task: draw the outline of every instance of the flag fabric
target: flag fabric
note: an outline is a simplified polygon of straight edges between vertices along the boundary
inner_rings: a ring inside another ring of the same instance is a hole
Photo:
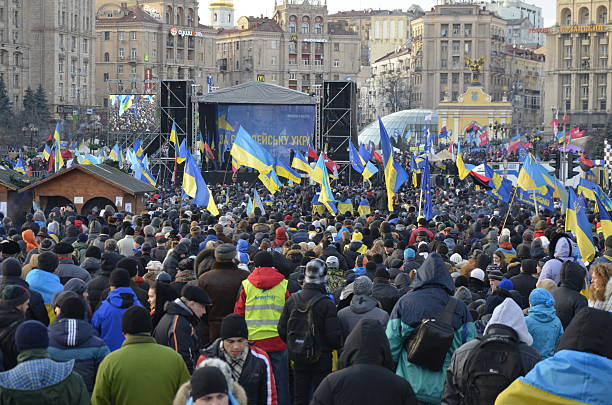
[[[358,211],[359,215],[366,215],[371,213],[371,209],[369,203],[369,201],[365,198],[363,198],[360,202],[358,207]]]
[[[349,139],[349,159],[350,163],[354,170],[361,174],[365,168],[364,162],[363,158],[359,155],[359,153],[351,141]]]
[[[509,180],[503,177],[496,171],[492,169],[487,163],[484,164],[485,174],[486,177],[490,178],[488,185],[492,188],[488,192],[489,195],[493,196],[502,201],[507,203],[510,201],[512,190],[512,182]]]
[[[273,169],[274,161],[270,154],[259,144],[253,139],[243,127],[240,127],[238,131],[231,149],[230,154],[240,166],[250,167],[257,170],[262,174],[267,174]]]
[[[258,177],[263,184],[268,190],[271,194],[275,194],[282,186],[282,184],[275,170],[273,168],[271,171],[265,174],[261,172]]]
[[[362,174],[363,178],[365,181],[369,181],[369,179],[377,173],[378,173],[378,169],[374,164],[369,161],[367,161],[363,171]]]
[[[593,161],[585,157],[584,153],[581,153],[580,156],[580,165],[581,169],[585,172],[589,172],[594,166],[594,165]]]
[[[313,144],[309,144],[309,147],[307,153],[308,158],[314,159],[318,159],[318,155],[319,156],[314,149],[312,145]]]
[[[204,155],[205,150],[204,143],[205,143],[203,139],[202,134],[200,131],[198,134],[199,137],[197,143],[197,149],[201,155]]]
[[[24,175],[26,174],[26,167],[22,157],[20,155],[19,157],[15,163],[14,162],[13,170]]]
[[[604,240],[608,238],[608,237],[612,235],[612,218],[606,207],[600,199],[596,196],[596,207],[599,214],[599,232],[604,234]]]
[[[208,143],[209,142],[204,142],[203,145],[203,152],[205,152],[207,158],[214,161],[215,159],[214,154]]]
[[[563,119],[563,123],[567,125],[568,123],[569,125],[569,119],[567,111],[565,111],[564,114]]]
[[[338,164],[331,159],[323,152],[320,153],[322,154],[324,159],[325,165],[329,171],[333,173],[337,179],[337,177],[339,168]]]
[[[546,195],[546,182],[543,177],[537,163],[531,154],[528,154],[519,172],[517,187],[518,187],[526,191],[540,191],[540,194]]]
[[[353,213],[353,205],[351,200],[347,198],[347,200],[340,202],[338,202],[337,207],[338,213],[341,214],[345,214],[348,212]]]
[[[460,180],[464,180],[470,173],[473,169],[473,165],[467,165],[463,162],[462,153],[458,153],[456,160],[456,164],[458,171],[458,175]]]
[[[178,151],[177,149],[178,141],[176,131],[176,123],[173,121],[171,130],[169,138],[169,140],[173,145],[173,146],[175,149],[175,156],[176,156]]]
[[[296,151],[292,161],[291,167],[304,172],[310,175],[312,171],[312,169],[309,164],[306,158],[298,151]]]
[[[489,132],[485,131],[480,134],[480,145],[481,147],[487,145],[489,142],[488,133]]]
[[[61,152],[60,129],[60,122],[58,121],[55,129],[53,137],[54,141],[54,172],[58,172],[64,165],[64,161]]]
[[[568,186],[568,205],[566,213],[565,231],[571,231],[575,236],[582,259],[587,262],[591,262],[595,256],[596,253],[594,243],[592,237],[592,232],[591,225],[587,218],[585,210],[578,202],[576,194],[572,188]]]
[[[266,212],[265,207],[261,198],[257,190],[255,188],[254,190],[253,199],[255,208],[259,207],[262,215],[265,215]]]
[[[515,137],[511,138],[511,140],[509,141],[507,149],[509,154],[515,153],[521,144],[520,139],[520,135],[516,135]]]
[[[318,201],[324,205],[329,211],[335,215],[338,209],[335,206],[335,200],[331,188],[329,178],[329,174],[326,166],[325,165],[323,154],[322,153],[319,157],[311,176],[312,180],[321,185],[321,189]]]
[[[562,143],[565,142],[566,138],[566,132],[562,130],[560,131],[559,131],[555,134],[555,138],[556,138],[558,143]]]
[[[367,162],[372,160],[372,156],[365,146],[366,145],[361,144],[359,150],[359,154],[363,159],[363,160]]]
[[[408,178],[408,175],[404,169],[394,160],[393,151],[388,134],[381,119],[379,117],[379,124],[381,148],[383,152],[385,180],[387,193],[388,205],[388,209],[391,213],[393,210],[393,201],[395,194],[401,187]]]
[[[186,160],[188,151],[187,152],[187,148],[186,139],[183,139],[179,145],[178,154],[175,158],[178,164],[182,164]]]
[[[443,126],[440,131],[439,134],[439,139],[443,139],[447,138],[449,134],[448,133],[446,126]]]
[[[433,217],[432,197],[430,181],[430,169],[428,159],[426,156],[425,161],[425,166],[423,171],[421,185],[421,189],[423,193],[424,206],[423,207],[423,214],[424,218],[428,221],[432,219]]]
[[[526,191],[521,188],[517,189],[516,199],[520,202],[533,206],[537,205],[552,211],[554,210],[554,201],[553,196],[554,190],[551,186],[546,186],[546,190],[543,194],[539,191],[534,190],[530,191]]]
[[[279,160],[277,160],[275,165],[275,169],[278,176],[285,178],[295,183],[300,183],[301,179],[300,175],[294,170],[290,168],[287,164]]]
[[[123,158],[121,149],[118,144],[115,144],[111,150],[109,154],[109,158],[114,161],[119,163],[120,167],[123,163]]]
[[[252,216],[250,215],[254,214],[254,207],[253,202],[251,196],[249,196],[246,211],[247,216]]]
[[[134,142],[133,150],[136,157],[141,161],[144,156],[144,151],[142,147],[142,140],[138,139]]]
[[[49,146],[48,144],[45,144],[42,153],[43,158],[47,161],[49,160],[53,151]]]
[[[219,215],[219,212],[213,197],[208,187],[203,178],[200,170],[191,153],[187,152],[185,169],[183,175],[182,187],[186,194],[193,199],[195,204],[199,207],[205,207],[213,215]]]
[[[378,152],[374,151],[373,150],[372,157],[381,164],[384,165],[383,160],[383,158]]]

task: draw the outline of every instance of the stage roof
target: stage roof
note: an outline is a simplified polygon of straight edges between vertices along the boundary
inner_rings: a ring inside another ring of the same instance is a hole
[[[284,105],[316,105],[315,98],[305,93],[268,83],[253,81],[227,88],[218,90],[212,93],[198,97],[198,102],[203,103],[234,104],[261,104]]]

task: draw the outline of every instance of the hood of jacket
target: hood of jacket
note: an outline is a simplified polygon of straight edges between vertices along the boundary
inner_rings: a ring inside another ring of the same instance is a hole
[[[249,244],[247,240],[243,239],[239,239],[237,243],[237,251],[241,253],[248,253]]]
[[[343,369],[356,364],[368,364],[381,366],[395,372],[388,339],[386,337],[385,332],[380,322],[372,319],[362,319],[357,324],[347,338],[341,355],[338,361],[338,369]]]
[[[284,276],[273,267],[258,267],[248,276],[248,280],[257,288],[266,290],[274,287],[284,280]]]
[[[563,264],[560,275],[561,285],[568,288],[580,292],[584,284],[585,272],[584,268],[575,262],[568,261]]]
[[[552,321],[557,318],[556,313],[556,309],[553,307],[551,307],[541,304],[530,307],[528,311],[529,316],[534,319],[541,323],[548,323]]]
[[[180,298],[176,298],[174,301],[170,301],[165,304],[165,310],[166,314],[182,316],[188,318],[194,318],[195,316],[191,310]]]
[[[557,351],[566,350],[571,350],[595,354],[612,360],[612,342],[609,338],[612,333],[612,313],[587,307],[582,309],[576,314],[560,339]]]
[[[117,308],[128,308],[133,305],[141,305],[138,299],[131,287],[120,287],[110,291],[108,296],[107,301],[112,305]]]
[[[360,295],[354,295],[351,300],[350,307],[353,312],[358,314],[362,314],[367,312],[371,310],[377,306],[377,301],[370,296]]]
[[[573,259],[573,243],[566,234],[560,234],[555,237],[551,240],[550,247],[552,251],[552,245],[554,245],[554,252],[552,257],[565,261],[568,260]]]
[[[527,327],[522,310],[516,302],[511,298],[506,298],[502,303],[495,308],[491,317],[485,329],[484,334],[487,334],[488,329],[493,325],[498,324],[504,325],[513,329],[517,333],[519,340],[531,346],[533,342],[533,339],[528,330]]]
[[[49,326],[49,337],[54,346],[65,347],[78,347],[84,343],[93,336],[97,336],[97,333],[93,327],[89,322],[79,319],[65,319],[60,317],[57,321]]]
[[[101,269],[101,260],[93,257],[88,257],[81,263],[80,267],[81,267],[86,270],[90,273],[94,273]]]
[[[423,263],[417,270],[416,276],[411,285],[413,291],[422,288],[442,288],[450,295],[454,294],[455,288],[452,278],[449,273],[446,265],[441,255],[437,253],[431,253]]]

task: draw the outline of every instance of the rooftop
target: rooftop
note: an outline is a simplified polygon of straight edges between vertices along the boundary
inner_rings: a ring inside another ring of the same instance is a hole
[[[154,18],[145,11],[139,6],[132,6],[120,9],[120,14],[116,17],[101,17],[97,16],[96,19],[97,23],[133,23],[131,22],[140,23],[144,22],[149,23],[161,24],[161,21]]]

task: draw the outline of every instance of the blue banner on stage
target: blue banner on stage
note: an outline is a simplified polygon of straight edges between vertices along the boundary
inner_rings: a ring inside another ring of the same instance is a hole
[[[554,210],[554,205],[553,198],[554,190],[551,186],[547,186],[547,194],[543,195],[537,192],[533,191],[526,191],[520,188],[517,191],[517,199],[521,202],[526,203],[532,206],[535,206],[534,201],[536,201],[540,207],[546,208],[550,210]]]
[[[217,125],[219,136],[218,142],[221,150],[229,150],[238,129],[242,126],[256,141],[267,149],[272,156],[288,163],[291,150],[305,151],[311,143],[314,135],[315,127],[315,105],[254,105],[250,104],[240,105],[219,104],[217,112]]]

